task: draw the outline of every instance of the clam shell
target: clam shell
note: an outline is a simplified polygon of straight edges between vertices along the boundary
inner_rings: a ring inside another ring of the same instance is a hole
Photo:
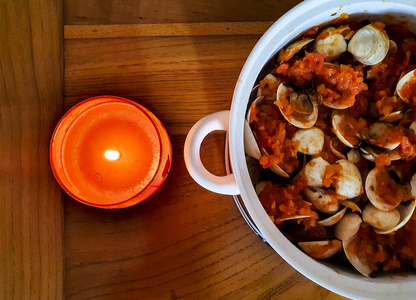
[[[287,61],[291,58],[297,53],[305,46],[311,42],[313,41],[313,39],[307,38],[303,38],[302,40],[298,40],[289,45],[284,51],[279,53],[279,56],[278,61],[281,63]]]
[[[314,43],[314,50],[315,52],[324,54],[325,53],[329,55],[324,60],[330,61],[335,59],[339,57],[342,53],[346,52],[347,48],[347,43],[344,38],[344,36],[340,33],[333,27],[328,27],[321,32],[318,36]],[[323,34],[327,37],[323,38],[320,38],[321,34]]]
[[[254,135],[247,121],[248,120],[245,120],[244,125],[244,145],[245,153],[249,156],[254,158],[258,160],[260,159],[261,155],[260,149],[258,145]]]
[[[318,106],[316,102],[308,95],[300,93],[296,93],[290,88],[283,83],[278,86],[277,97],[275,103],[279,108],[284,118],[291,124],[299,128],[304,129],[310,128],[316,123],[318,116]]]
[[[368,141],[371,144],[375,146],[383,148],[388,150],[392,150],[396,148],[400,145],[400,141],[398,142],[388,142],[388,141],[384,144],[377,143],[376,140],[386,135],[389,128],[392,128],[392,125],[388,123],[380,122],[375,122],[367,127],[367,129],[365,132],[365,137]]]
[[[346,207],[351,209],[353,213],[354,212],[357,211],[361,213],[362,213],[361,209],[360,208],[354,201],[348,200],[344,200],[340,201],[340,204]]]
[[[330,165],[330,164],[321,157],[318,157],[311,159],[304,167],[301,173],[306,178],[307,184],[310,187],[324,187],[323,182],[322,184],[322,179],[324,175],[326,167]]]
[[[305,253],[312,257],[319,259],[325,259],[330,257],[337,253],[340,249],[341,249],[342,245],[341,241],[337,240],[332,240],[328,241],[317,241],[303,242],[299,242],[298,245]]]
[[[311,187],[304,190],[304,194],[307,200],[313,204],[317,210],[325,213],[332,214],[336,213],[339,209],[340,205],[338,200],[334,199],[333,195],[330,195],[325,189]]]
[[[267,92],[260,87],[260,84],[258,88],[257,95],[258,97],[262,96],[263,97],[267,100],[275,100],[276,98],[276,94],[278,86],[280,82],[275,76],[271,74],[267,74],[263,80],[261,81],[266,81],[266,82],[268,86],[268,92]],[[270,95],[271,93],[271,97]]]
[[[344,133],[341,129],[341,124],[345,125],[345,119],[343,115],[338,114],[334,114],[332,117],[332,124],[334,132],[340,141],[347,146],[351,148],[353,148],[359,146],[360,142],[360,141],[357,136],[355,141],[350,141],[345,138]]]
[[[360,62],[365,65],[374,65],[382,61],[386,56],[389,50],[390,43],[389,38],[386,33],[382,29],[378,27],[373,24],[369,24],[358,30],[349,42],[348,47],[348,51]]]
[[[379,234],[388,234],[398,230],[399,229],[405,225],[410,219],[414,212],[416,203],[413,201],[411,202],[408,202],[404,204],[400,204],[397,208],[398,212],[399,210],[400,218],[399,223],[391,229],[387,230],[374,229],[375,232]]]
[[[277,165],[275,166],[270,166],[269,169],[276,174],[283,177],[288,178],[290,177],[282,168]],[[261,150],[265,155],[269,155],[265,149],[263,147]]]
[[[378,187],[377,179],[376,178],[381,171],[377,168],[375,168],[371,170],[367,176],[365,183],[365,191],[368,198],[371,203],[372,204],[377,208],[383,211],[386,211],[391,210],[395,208],[401,203],[402,199],[397,199],[396,203],[388,203],[383,199],[381,195],[376,194],[376,191]]]
[[[313,155],[318,154],[322,151],[324,143],[324,134],[322,130],[316,127],[312,127],[310,128],[297,130],[292,139],[293,142],[297,142],[296,149],[299,152],[304,154]]]
[[[379,117],[379,121],[390,123],[393,123],[401,120],[403,117],[404,116],[402,112],[400,111],[397,111],[393,112],[380,118]]]
[[[342,241],[344,252],[346,254],[347,258],[357,271],[361,273],[363,275],[367,277],[369,277],[372,271],[371,270],[369,266],[369,263],[363,258],[357,256],[355,249],[356,251],[356,245],[354,245],[358,240],[357,236],[355,235],[351,237]]]
[[[382,230],[390,230],[398,224],[400,220],[400,215],[399,211],[395,208],[387,211],[384,211],[377,208],[370,203],[365,206],[362,213],[363,220],[374,228]]]
[[[339,222],[346,212],[347,208],[345,207],[339,211],[335,214],[327,218],[317,222],[317,224],[321,225],[322,226],[331,226]]]
[[[345,159],[346,157],[343,153],[337,150],[334,146],[334,141],[339,140],[336,136],[335,136],[331,138],[330,143],[330,149],[335,156],[340,159]]]
[[[336,225],[334,230],[334,234],[337,239],[342,240],[346,240],[350,238],[356,234],[360,228],[362,221],[361,217],[357,213],[351,212],[347,212],[342,218]]]
[[[246,119],[249,125],[251,124],[252,120],[251,116],[252,110],[253,109],[259,105],[260,105],[262,101],[265,98],[262,96],[258,96],[253,102],[248,110],[246,117]]]
[[[357,167],[351,162],[345,159],[338,160],[336,163],[342,166],[341,178],[334,183],[335,192],[339,195],[343,196],[349,199],[355,198],[361,194],[362,190],[362,181],[361,174]]]
[[[374,162],[377,157],[382,153],[383,153],[387,154],[390,161],[396,161],[401,159],[400,155],[397,148],[392,150],[385,150],[375,149],[371,147],[362,147],[361,149],[360,147],[361,155],[361,156],[370,161]]]
[[[407,82],[414,81],[416,80],[416,73],[415,75],[416,69],[407,73],[401,78],[397,84],[396,88],[396,92],[399,96],[405,103],[410,104],[411,99],[408,98],[403,95],[403,88]]]
[[[356,163],[358,163],[361,159],[361,155],[358,149],[351,149],[347,154],[347,159],[351,162],[355,164]]]

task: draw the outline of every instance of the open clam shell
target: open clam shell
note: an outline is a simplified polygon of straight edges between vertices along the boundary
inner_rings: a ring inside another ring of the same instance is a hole
[[[369,24],[358,30],[349,42],[348,47],[348,51],[360,62],[365,65],[374,65],[382,61],[386,56],[389,50],[390,43],[389,38],[383,29],[373,24]]]
[[[279,108],[284,118],[291,124],[299,128],[305,129],[310,128],[316,123],[318,116],[318,105],[313,96],[305,92],[301,91],[294,91],[294,89],[288,86],[281,82],[277,91],[277,98],[275,103]]]
[[[328,55],[325,60],[330,61],[335,59],[339,57],[342,53],[346,52],[347,48],[347,43],[345,40],[343,35],[338,31],[337,31],[335,27],[328,27],[323,30],[318,36],[314,43],[314,51],[322,54],[326,53]]]
[[[331,226],[339,222],[346,212],[347,208],[345,207],[333,215],[325,219],[318,221],[317,224],[323,226]]]
[[[318,154],[322,151],[324,144],[324,132],[320,129],[316,127],[312,127],[307,129],[301,129],[297,130],[292,139],[293,142],[297,142],[295,148],[298,152],[309,155],[313,155]]]
[[[251,124],[252,120],[252,114],[254,109],[259,105],[260,105],[264,98],[263,96],[259,96],[253,101],[247,113],[246,118],[247,121],[249,125]]]
[[[365,260],[365,258],[360,257],[357,255],[358,239],[356,235],[355,235],[347,239],[343,240],[342,243],[344,251],[345,255],[346,253],[347,258],[357,271],[359,272],[363,275],[367,277],[369,277],[372,271],[369,265],[368,261]]]
[[[304,190],[304,194],[307,200],[313,204],[317,210],[325,213],[332,214],[336,213],[339,209],[340,205],[338,200],[335,195],[326,190],[319,188],[310,187]]]
[[[258,160],[260,159],[261,155],[260,149],[258,145],[254,135],[247,121],[248,120],[245,120],[244,125],[244,145],[245,153],[249,156],[254,158]]]
[[[379,121],[383,122],[392,123],[400,121],[403,118],[404,114],[400,111],[395,111],[391,113],[384,116],[380,118],[379,117]]]
[[[345,117],[345,115],[339,114],[334,114],[332,117],[332,122],[333,130],[336,135],[341,142],[347,146],[351,148],[354,148],[359,146],[360,144],[360,140],[357,133],[353,136],[349,136],[347,131],[350,131],[355,132],[353,125],[348,123]],[[350,130],[349,127],[353,127]]]
[[[337,239],[342,240],[346,240],[350,238],[356,234],[360,228],[362,221],[362,220],[359,214],[357,213],[351,212],[347,212],[336,225],[334,230],[334,234]]]
[[[397,211],[398,209],[400,215],[400,219],[398,224],[392,228],[388,230],[374,229],[375,232],[379,234],[388,234],[393,232],[396,231],[402,227],[409,221],[415,210],[416,201],[412,201],[404,204],[405,203],[401,204],[397,207]]]
[[[362,192],[362,179],[361,174],[357,167],[351,162],[346,159],[341,159],[335,163],[342,166],[341,176],[340,176],[339,180],[335,181],[333,185],[334,185],[335,191],[338,195],[346,197],[347,199],[351,199],[359,196]]]
[[[396,88],[396,92],[399,96],[405,103],[410,104],[411,102],[412,97],[416,97],[416,94],[414,94],[416,82],[416,69],[409,72],[402,77],[397,84]]]
[[[382,122],[375,122],[367,127],[364,133],[365,139],[372,145],[389,150],[393,150],[399,146],[401,141],[395,141],[389,140],[389,129],[391,129],[394,127],[391,124]]]
[[[372,169],[367,176],[365,183],[365,191],[368,198],[371,203],[377,208],[383,211],[387,211],[396,208],[400,204],[403,199],[397,198],[399,197],[394,198],[389,195],[388,199],[386,195],[381,195],[377,192],[379,191],[380,179],[381,177],[383,180],[383,184],[388,186],[390,192],[395,194],[399,194],[399,189],[405,188],[401,185],[396,183],[393,178],[391,178],[387,171],[381,170],[377,168]]]
[[[312,257],[319,259],[325,259],[330,257],[336,254],[341,249],[342,245],[341,241],[337,240],[328,240],[326,241],[317,241],[303,242],[299,242],[298,245],[305,253]]]
[[[308,44],[314,40],[310,38],[304,38],[302,39],[294,42],[280,52],[279,55],[278,59],[279,63],[281,63],[287,61],[291,58],[297,53],[304,47]]]
[[[324,187],[323,182],[322,184],[322,179],[324,175],[326,167],[330,165],[328,162],[321,157],[317,157],[312,159],[304,166],[304,167],[301,173],[301,175],[305,177],[308,186],[311,187]]]
[[[400,219],[400,214],[398,209],[394,208],[390,210],[386,211],[381,210],[377,208],[370,203],[364,207],[362,217],[363,221],[371,225],[374,229],[378,229],[387,231],[392,229],[399,223]]]
[[[370,146],[366,146],[368,147],[362,147],[359,149],[361,152],[361,156],[370,161],[374,162],[377,157],[382,153],[387,154],[388,158],[392,161],[396,161],[401,159],[399,152],[397,148],[392,150],[386,150],[374,148]]]
[[[271,74],[267,74],[263,80],[261,80],[257,91],[257,95],[258,97],[262,96],[263,97],[267,100],[275,100],[276,98],[277,89],[281,81],[278,78]]]

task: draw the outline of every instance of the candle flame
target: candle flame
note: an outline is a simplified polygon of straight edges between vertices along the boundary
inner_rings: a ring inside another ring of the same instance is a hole
[[[116,150],[106,150],[104,154],[105,158],[107,158],[109,160],[118,160],[120,157],[120,153]]]

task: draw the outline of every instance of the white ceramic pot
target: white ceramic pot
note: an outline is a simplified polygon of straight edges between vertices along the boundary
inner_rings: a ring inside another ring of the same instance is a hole
[[[230,111],[223,111],[209,115],[197,122],[190,131],[186,139],[184,153],[186,165],[191,176],[202,186],[207,189],[218,193],[232,195],[240,195],[247,211],[262,236],[277,253],[297,270],[305,276],[326,288],[347,297],[358,299],[416,299],[416,274],[397,275],[385,274],[376,278],[366,278],[351,268],[344,268],[313,259],[302,252],[287,239],[269,219],[256,194],[249,176],[245,158],[243,137],[244,121],[250,94],[259,74],[268,61],[282,48],[301,33],[311,27],[329,22],[344,13],[366,19],[372,19],[383,20],[390,24],[394,15],[393,22],[406,21],[411,27],[416,29],[416,0],[377,1],[361,0],[306,0],[295,7],[279,19],[262,37],[253,49],[242,70],[236,85]],[[215,130],[223,130],[228,132],[230,156],[233,174],[222,177],[214,176],[205,169],[199,156],[201,144],[205,136]]]

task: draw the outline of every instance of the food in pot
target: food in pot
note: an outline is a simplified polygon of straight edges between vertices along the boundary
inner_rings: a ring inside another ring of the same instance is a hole
[[[251,103],[246,117],[245,140],[245,152],[264,169],[253,181],[260,200],[270,218],[290,240],[311,257],[339,261],[347,261],[365,276],[385,271],[400,271],[416,266],[416,220],[415,207],[416,185],[416,83],[416,36],[403,25],[387,25],[381,22],[366,21],[362,22],[341,18],[322,28],[315,27],[280,51],[275,66],[257,85],[257,99]]]

